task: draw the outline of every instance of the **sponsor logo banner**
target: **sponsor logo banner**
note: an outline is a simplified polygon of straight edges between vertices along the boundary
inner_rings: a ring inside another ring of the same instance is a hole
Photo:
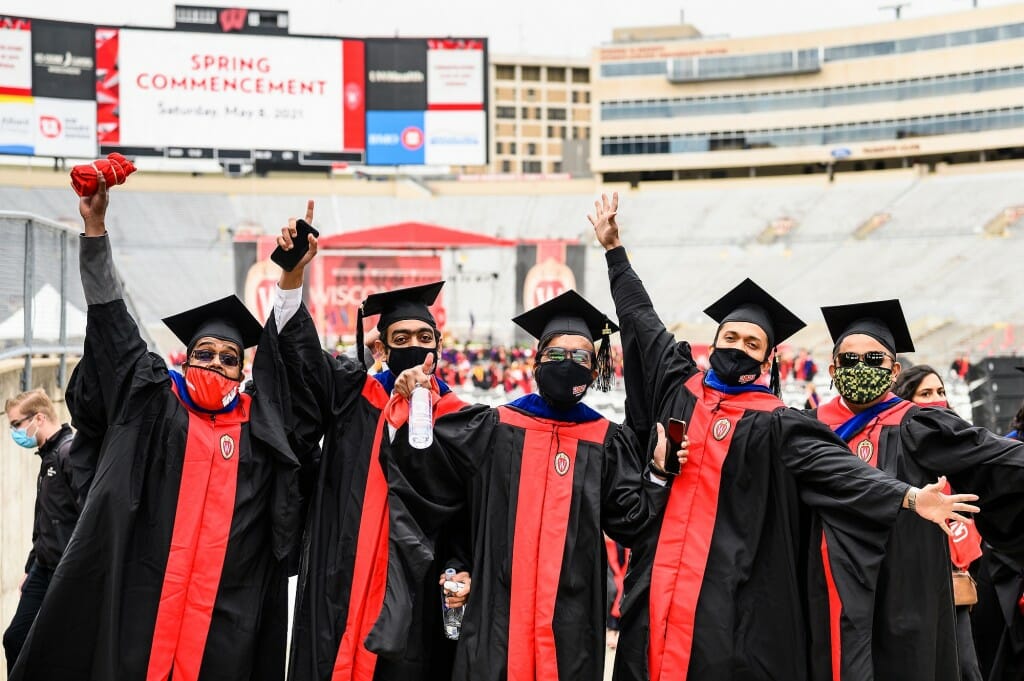
[[[427,108],[427,48],[425,40],[367,40],[366,45],[366,110],[409,111],[421,111]]]
[[[32,24],[32,91],[34,96],[66,99],[93,100],[95,96],[95,29],[91,25],[36,21]]]
[[[23,155],[32,155],[34,148],[34,136],[33,132],[34,110],[31,97],[10,97],[0,96],[0,153]]]
[[[425,161],[427,165],[481,165],[486,163],[486,119],[484,111],[437,111],[429,110],[424,114],[425,128]]]
[[[424,125],[424,113],[420,111],[367,111],[367,160],[369,164],[382,165],[400,165],[423,164],[425,156],[424,151],[425,140]]]
[[[0,15],[0,95],[30,96],[31,92],[32,67],[31,62],[31,43],[32,37],[30,20]]]
[[[57,99],[36,97],[34,101],[34,116],[35,120],[34,133],[35,154],[41,156],[91,158],[97,156],[96,130],[96,104],[92,101]]]

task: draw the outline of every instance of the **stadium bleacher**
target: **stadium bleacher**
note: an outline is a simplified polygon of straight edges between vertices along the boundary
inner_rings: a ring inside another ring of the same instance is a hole
[[[700,309],[741,277],[751,276],[782,298],[813,325],[793,341],[795,345],[822,348],[828,343],[816,309],[819,305],[891,297],[901,298],[917,334],[921,359],[941,362],[959,348],[991,344],[994,351],[1019,351],[1020,346],[1003,348],[1024,320],[1024,300],[1017,294],[1024,279],[1019,260],[1024,238],[1017,223],[1001,239],[985,235],[985,225],[1003,210],[1023,203],[1024,167],[992,165],[992,169],[920,174],[914,169],[841,175],[831,184],[821,176],[658,184],[622,190],[621,219],[623,238],[665,321],[708,329]],[[222,189],[157,191],[153,180],[137,191],[130,186],[115,190],[110,217],[118,263],[147,325],[168,313],[233,287],[232,234],[239,225],[253,226],[270,234],[305,206],[295,182],[248,178]],[[589,245],[584,293],[601,305],[610,305],[602,254],[584,217],[602,188],[592,183],[567,182],[562,193],[547,182],[542,193],[506,183],[497,191],[482,183],[468,189],[465,183],[430,183],[431,191],[383,193],[376,183],[338,181],[330,194],[319,180],[309,194],[318,201],[316,220],[325,235],[413,219],[510,239],[576,238]],[[53,219],[78,220],[74,194],[37,171],[18,182],[0,182],[0,208],[32,212]],[[458,293],[464,309],[484,309],[495,294],[466,287]],[[756,241],[766,227],[779,220],[792,224],[769,244]],[[498,305],[496,320],[511,317],[514,292],[510,284]],[[890,216],[863,238],[854,238],[858,227],[882,212]],[[508,267],[508,258],[485,253],[495,267]]]

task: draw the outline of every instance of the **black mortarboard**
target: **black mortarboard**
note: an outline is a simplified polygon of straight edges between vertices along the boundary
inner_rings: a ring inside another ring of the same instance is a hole
[[[845,337],[854,334],[865,334],[879,341],[894,355],[915,350],[911,335],[904,315],[898,299],[885,300],[826,307],[820,308],[836,348]]]
[[[616,324],[574,290],[569,290],[552,299],[515,317],[512,321],[538,340],[538,350],[543,349],[550,339],[559,335],[578,335],[584,337],[598,345],[596,354],[598,374],[596,388],[607,391],[611,384],[610,335],[620,330]]]
[[[730,321],[740,321],[754,323],[766,332],[769,348],[773,348],[806,326],[804,322],[753,281],[747,278],[703,311],[720,325]]]
[[[237,344],[242,349],[257,345],[262,331],[262,326],[236,295],[231,295],[165,318],[162,321],[187,348],[189,354],[197,341],[203,337],[212,337]]]
[[[382,340],[386,342],[387,328],[396,321],[408,319],[421,320],[437,330],[437,324],[428,307],[433,304],[445,282],[439,281],[427,284],[373,294],[367,297],[360,306],[357,318],[357,351],[362,362],[363,358],[363,317],[380,314],[377,328],[381,334]]]

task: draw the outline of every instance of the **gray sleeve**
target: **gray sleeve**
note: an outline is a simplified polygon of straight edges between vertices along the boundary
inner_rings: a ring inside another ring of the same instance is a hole
[[[81,235],[79,245],[80,274],[87,305],[102,304],[123,298],[122,288],[113,263],[111,248],[108,236],[92,237]]]
[[[359,362],[358,351],[357,353],[358,345],[352,345],[345,350],[343,354],[344,356],[357,363]],[[369,370],[374,366],[375,360],[372,354],[366,349],[364,349],[363,364],[366,369]]]

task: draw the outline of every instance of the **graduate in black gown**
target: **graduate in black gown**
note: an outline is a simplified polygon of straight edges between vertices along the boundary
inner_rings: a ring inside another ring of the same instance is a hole
[[[948,409],[920,407],[893,394],[890,389],[902,369],[896,355],[915,350],[899,300],[886,300],[821,308],[835,345],[829,370],[839,395],[812,412],[840,436],[858,458],[910,484],[921,485],[941,474],[947,475],[953,490],[969,490],[981,496],[981,512],[974,519],[984,540],[1012,558],[1024,558],[1024,445],[972,426]],[[947,537],[910,515],[900,515],[889,538],[876,592],[872,657],[876,679],[898,681],[959,681],[953,600],[948,565],[950,558]],[[831,593],[826,609],[832,622],[846,602]],[[828,560],[833,542],[827,540],[822,553]],[[822,566],[818,560],[814,573],[819,579]]]
[[[182,374],[168,370],[160,356],[150,353],[126,307],[113,263],[105,223],[108,198],[101,174],[99,192],[80,201],[86,231],[79,243],[82,283],[88,307],[84,354],[69,383],[67,401],[76,429],[97,448],[96,474],[80,518],[10,679],[33,681],[80,679],[108,681],[283,679],[287,613],[286,562],[301,529],[297,477],[299,465],[287,443],[275,389],[281,385],[280,370],[258,353],[253,367],[255,390],[239,394],[244,350],[258,341],[262,328],[234,295],[163,320],[189,350]]]
[[[422,526],[428,546],[433,524],[455,513],[468,516],[472,524],[473,591],[466,607],[452,678],[461,681],[520,679],[601,681],[605,657],[606,553],[603,532],[627,547],[658,515],[667,496],[666,480],[655,472],[664,470],[664,437],[650,460],[631,431],[605,419],[581,401],[595,379],[606,385],[610,375],[608,344],[615,325],[574,291],[569,291],[512,320],[539,340],[535,373],[539,394],[531,393],[498,408],[478,404],[435,420],[434,448],[424,451],[404,447],[394,455],[396,469],[390,479],[394,496]],[[423,376],[410,372],[399,377],[399,389],[405,393]],[[415,559],[406,564],[415,571]]]
[[[828,651],[811,649],[805,575],[810,550],[807,539],[811,519],[819,516],[837,549],[841,588],[851,604],[843,623],[844,681],[870,679],[870,614],[873,581],[888,532],[901,508],[916,504],[917,512],[937,522],[971,506],[959,502],[972,498],[943,496],[936,484],[919,489],[880,473],[850,456],[843,443],[826,428],[786,406],[763,381],[770,373],[772,387],[778,384],[773,362],[773,348],[805,324],[748,278],[704,311],[719,324],[707,373],[698,369],[687,342],[677,342],[658,316],[618,237],[617,198],[603,196],[590,220],[606,253],[612,294],[622,331],[628,421],[639,433],[672,417],[688,421],[689,461],[673,484],[663,520],[634,546],[625,588],[613,679],[623,681],[766,679],[800,680],[827,677]]]
[[[293,270],[281,274],[273,319],[268,322],[268,342],[261,346],[287,367],[289,428],[296,453],[307,453],[312,464],[304,477],[311,499],[299,572],[288,677],[297,681],[328,681],[447,678],[453,646],[446,644],[440,620],[438,576],[449,564],[463,571],[455,528],[441,534],[454,545],[444,549],[437,565],[415,585],[400,584],[404,593],[392,597],[403,603],[419,603],[419,609],[394,618],[385,610],[379,629],[371,636],[380,615],[385,593],[400,587],[387,575],[395,553],[389,549],[389,536],[404,542],[409,533],[390,512],[384,461],[394,433],[383,418],[397,372],[409,366],[422,364],[426,355],[437,357],[441,336],[429,307],[440,293],[443,282],[375,294],[364,300],[356,326],[358,357],[334,356],[322,349],[318,332],[301,298],[305,267],[317,253],[316,237],[309,236],[309,251]],[[363,359],[362,317],[379,314],[377,344],[390,369],[370,374]],[[441,394],[438,413],[464,405],[439,379],[429,377]],[[278,240],[282,247],[290,250],[295,231],[294,218]],[[367,649],[367,636],[386,651],[402,650],[386,658]],[[312,224],[314,205],[308,202],[305,220]],[[428,589],[433,597],[429,602],[414,595]],[[469,581],[465,573],[457,581]]]

